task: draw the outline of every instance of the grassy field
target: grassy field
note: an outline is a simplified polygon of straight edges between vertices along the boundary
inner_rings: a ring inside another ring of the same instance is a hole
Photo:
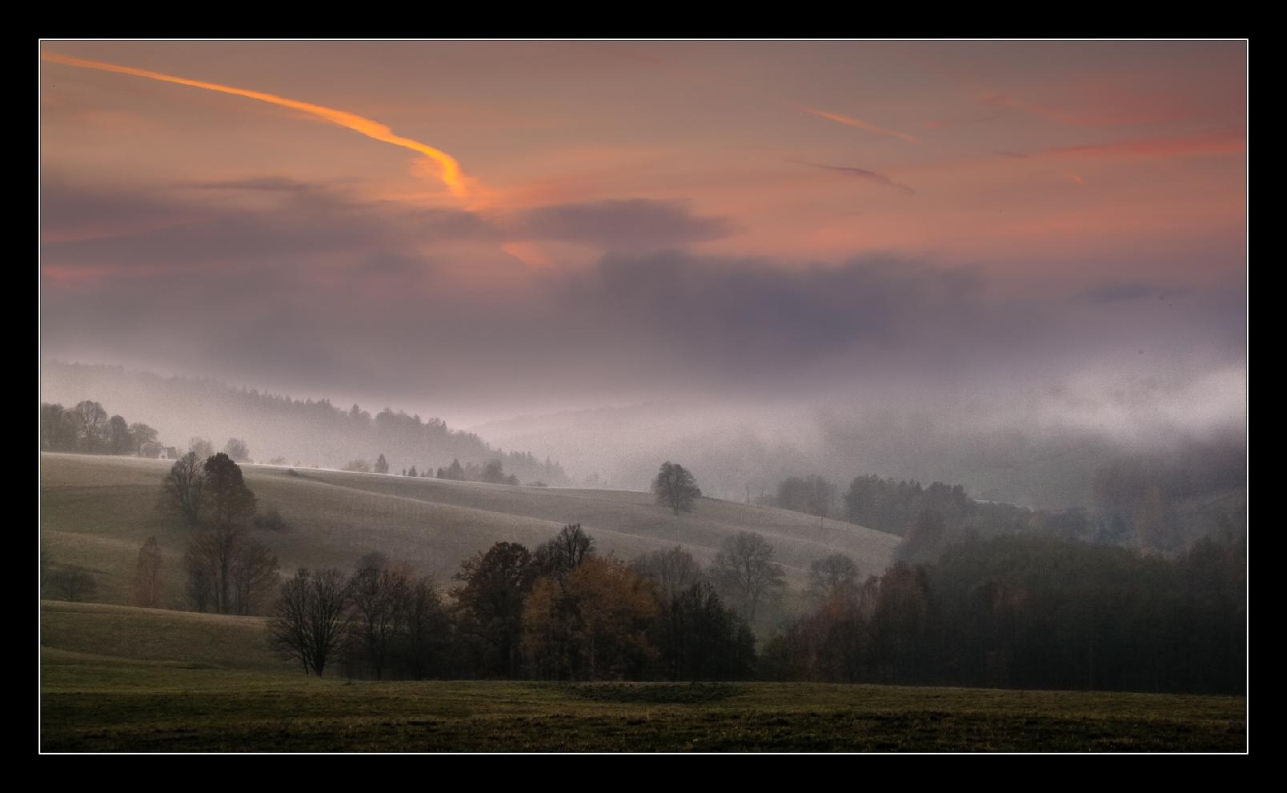
[[[112,660],[115,664],[139,662],[180,664],[187,667],[276,673],[293,672],[294,668],[270,652],[265,637],[265,619],[257,617],[246,617],[43,600],[41,645],[45,653],[54,653],[43,658],[93,656]]]
[[[830,519],[820,528],[818,519],[800,513],[702,498],[696,511],[676,517],[654,503],[650,495],[637,492],[514,487],[306,469],[292,477],[285,468],[245,466],[245,477],[263,509],[277,507],[290,525],[286,532],[259,532],[260,538],[278,554],[283,570],[333,565],[349,569],[363,553],[376,549],[444,579],[456,572],[462,559],[503,539],[533,546],[552,536],[566,523],[580,522],[603,550],[625,558],[679,543],[705,563],[725,537],[744,529],[764,533],[797,586],[811,561],[839,550],[852,556],[865,574],[882,571],[888,563],[899,538]],[[169,462],[123,458],[46,454],[41,457],[42,535],[56,564],[77,564],[94,571],[99,585],[96,602],[127,604],[138,548],[149,535],[159,538],[169,571],[176,570],[190,530],[153,508]],[[176,604],[181,600],[177,576],[170,575],[167,601]]]
[[[1239,751],[1245,747],[1245,703],[1243,698],[1073,692],[1044,692],[799,684],[556,684],[499,682],[354,682],[306,677],[265,649],[262,620],[108,606],[45,602],[41,667],[41,749],[51,751]]]
[[[147,536],[156,535],[166,555],[169,603],[180,603],[178,564],[189,530],[153,508],[166,463],[137,459],[42,455],[42,534],[56,564],[78,564],[93,570],[100,587],[93,603],[42,602],[41,640],[41,747],[47,751],[377,751],[1025,751],[1239,751],[1244,748],[1245,704],[1242,698],[755,683],[690,685],[634,684],[563,685],[508,682],[355,682],[310,678],[268,650],[263,619],[126,607],[137,550]],[[290,526],[285,532],[258,532],[280,557],[283,567],[351,566],[361,554],[377,549],[446,579],[464,557],[501,539],[535,545],[569,522],[581,522],[604,550],[626,557],[679,542],[707,560],[724,537],[743,528],[760,532],[772,541],[795,584],[809,561],[838,550],[851,554],[868,573],[885,568],[897,539],[868,529],[784,511],[705,499],[694,513],[675,518],[641,493],[507,487],[325,471],[246,466],[246,479],[264,507],[278,507]]]

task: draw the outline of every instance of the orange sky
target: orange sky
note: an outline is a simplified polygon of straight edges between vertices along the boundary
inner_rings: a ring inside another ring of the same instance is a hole
[[[687,201],[696,213],[728,217],[740,231],[701,244],[705,252],[829,261],[869,250],[903,250],[943,260],[1021,265],[1096,247],[1095,238],[1237,247],[1246,215],[1243,46],[1236,43],[1113,44],[701,43],[128,43],[48,42],[42,64],[42,166],[97,183],[166,184],[268,174],[347,185],[374,199],[440,204],[467,196],[461,167],[489,191],[471,205],[482,212],[628,197]],[[914,195],[890,190],[874,179],[855,178],[840,168],[863,170],[914,189]],[[396,146],[429,156],[419,162]]]
[[[876,256],[986,275],[987,292],[1049,300],[1126,282],[1197,291],[1240,279],[1246,265],[1246,50],[1243,42],[139,42],[45,41],[40,66],[43,280],[50,312],[91,286],[169,299],[165,275],[177,270],[270,275],[289,265],[314,288],[390,303],[452,299],[459,305],[520,306],[558,274],[588,272],[604,261],[679,250],[686,257],[796,271]],[[370,265],[383,275],[355,283],[353,273]]]

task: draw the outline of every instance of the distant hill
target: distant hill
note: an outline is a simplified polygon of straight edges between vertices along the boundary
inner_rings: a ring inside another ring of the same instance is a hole
[[[569,481],[559,464],[519,451],[501,452],[474,434],[450,429],[438,418],[423,419],[386,408],[374,416],[355,405],[345,411],[324,400],[302,399],[228,386],[216,380],[167,377],[110,366],[45,361],[41,373],[41,400],[70,406],[86,399],[102,403],[107,411],[156,427],[164,444],[184,450],[193,436],[209,438],[218,450],[232,436],[248,442],[253,459],[262,462],[282,457],[289,466],[339,468],[352,459],[373,460],[383,453],[394,473],[415,465],[419,472],[449,465],[454,460],[478,466],[500,459],[507,474],[516,475],[521,482],[540,481],[550,485],[563,485]]]
[[[900,480],[961,484],[972,497],[1036,509],[1101,508],[1112,480],[1158,486],[1168,501],[1212,496],[1241,488],[1245,480],[1245,427],[1237,419],[1208,427],[1165,425],[1135,427],[1141,437],[1130,440],[1084,426],[1044,424],[1016,414],[1011,425],[979,426],[966,417],[888,408],[855,411],[753,413],[674,403],[654,403],[528,416],[481,424],[470,428],[491,442],[556,456],[579,484],[634,489],[646,488],[662,459],[676,460],[692,471],[705,493],[734,500],[750,500],[774,492],[785,477],[819,474],[846,488],[853,477],[871,475]]]
[[[513,447],[545,450],[557,456],[578,483],[590,487],[646,490],[662,460],[676,461],[693,471],[704,493],[726,499],[745,501],[775,489],[781,478],[815,471],[817,456],[804,452],[807,442],[796,433],[770,434],[763,415],[746,415],[727,410],[703,410],[681,403],[650,402],[633,405],[525,416],[485,423],[470,429],[495,443]],[[793,413],[781,423],[795,427],[808,425]]]
[[[284,572],[300,567],[339,566],[349,570],[364,553],[377,550],[447,581],[466,557],[499,541],[517,541],[533,547],[554,535],[566,523],[580,522],[601,550],[626,558],[678,544],[688,548],[701,562],[709,562],[723,539],[746,529],[766,536],[796,587],[802,584],[809,562],[839,551],[854,557],[863,575],[881,573],[889,564],[899,538],[857,526],[793,512],[703,498],[694,512],[674,516],[647,493],[506,486],[319,470],[298,470],[249,465],[243,471],[262,509],[277,508],[286,520],[287,530],[254,533],[278,555]],[[42,454],[41,459],[42,534],[55,564],[79,564],[96,574],[99,602],[127,604],[138,549],[147,537],[156,536],[163,550],[168,604],[181,604],[180,561],[191,530],[153,508],[168,462],[121,457]]]

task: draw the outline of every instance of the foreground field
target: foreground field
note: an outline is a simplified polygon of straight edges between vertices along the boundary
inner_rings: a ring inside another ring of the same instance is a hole
[[[41,746],[44,751],[1237,751],[1245,749],[1245,703],[1243,698],[1078,692],[1046,692],[796,684],[601,684],[569,685],[505,682],[360,682],[307,678],[266,650],[261,620],[50,602],[42,614]]]
[[[851,555],[864,573],[878,573],[888,565],[899,538],[850,524],[830,520],[820,527],[818,519],[795,512],[702,498],[695,512],[676,516],[654,503],[649,493],[516,487],[308,469],[296,471],[266,466],[245,466],[245,477],[263,509],[278,508],[289,526],[284,532],[257,532],[257,536],[277,553],[283,570],[332,565],[350,569],[361,555],[375,549],[413,564],[423,572],[449,579],[465,557],[498,541],[518,541],[532,547],[554,535],[566,523],[579,522],[594,537],[600,549],[625,558],[681,543],[705,563],[725,538],[745,529],[761,533],[774,545],[777,556],[797,585],[811,561],[838,551]],[[191,530],[155,509],[159,487],[169,462],[132,458],[45,454],[41,456],[42,537],[56,563],[81,565],[94,573],[98,583],[97,602],[126,604],[139,547],[148,536],[156,536],[166,557],[167,604],[179,606],[183,598],[177,568]]]
[[[1244,747],[1243,702],[1235,698],[790,684],[624,684],[562,685],[501,682],[355,683],[159,665],[103,665],[100,659],[62,654],[44,662],[42,748],[47,751],[1241,751]]]

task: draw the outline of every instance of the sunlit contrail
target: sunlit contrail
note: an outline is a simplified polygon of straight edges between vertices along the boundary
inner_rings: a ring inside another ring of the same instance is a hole
[[[803,105],[797,108],[804,112],[839,123],[858,128],[877,134],[898,138],[913,143],[920,143],[919,139],[907,133],[896,130],[887,129],[856,118]]]
[[[244,97],[300,111],[352,130],[376,140],[418,152],[439,166],[441,179],[456,197],[466,200],[469,192],[465,176],[457,160],[445,152],[410,138],[397,135],[387,126],[376,121],[348,112],[256,91],[196,80],[110,63],[76,58],[44,51],[41,59],[70,66],[124,74]]]

